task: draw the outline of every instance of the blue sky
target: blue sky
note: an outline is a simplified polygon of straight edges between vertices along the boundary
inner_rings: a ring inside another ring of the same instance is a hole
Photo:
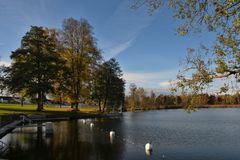
[[[43,0],[0,0],[0,28],[0,50],[1,64],[10,62],[9,56],[11,52],[20,46],[21,37],[28,31],[31,25],[46,26],[52,28],[61,28],[62,21],[67,18],[72,17],[76,19],[86,18],[93,27],[95,35],[98,41],[99,48],[103,51],[103,55],[106,60],[115,56],[123,70],[125,80],[127,81],[127,88],[129,83],[136,83],[139,87],[143,87],[148,90],[153,89],[158,92],[165,92],[169,87],[167,81],[174,80],[179,68],[179,61],[185,57],[187,48],[195,48],[201,44],[210,45],[215,38],[207,33],[197,34],[190,34],[189,36],[183,37],[176,34],[175,30],[179,23],[172,19],[172,14],[166,7],[150,16],[144,7],[137,10],[129,9],[133,0]]]

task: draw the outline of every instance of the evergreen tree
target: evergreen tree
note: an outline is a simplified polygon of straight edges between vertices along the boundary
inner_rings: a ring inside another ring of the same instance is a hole
[[[29,32],[26,33],[21,42],[21,47],[11,53],[12,64],[7,70],[8,75],[6,79],[6,83],[10,90],[14,93],[19,93],[23,91],[28,95],[32,97],[37,97],[37,111],[43,110],[43,101],[45,97],[46,99],[46,94],[53,91],[53,86],[56,81],[57,75],[59,71],[64,64],[56,50],[57,39],[56,34],[57,34],[55,30],[51,30],[42,27],[32,26]]]
[[[118,108],[124,104],[124,87],[125,83],[123,79],[121,78],[122,76],[122,72],[119,65],[114,58],[110,59],[110,60],[105,62],[101,65],[100,65],[95,77],[93,90],[92,93],[92,97],[95,102],[98,103],[99,109],[99,111],[106,111],[106,109],[110,110],[113,109],[113,110]]]

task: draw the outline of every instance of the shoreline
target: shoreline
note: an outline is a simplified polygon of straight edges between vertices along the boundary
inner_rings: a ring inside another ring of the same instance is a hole
[[[38,115],[38,114],[27,116],[29,115],[23,114],[18,114],[19,118],[8,122],[0,127],[0,139],[2,138],[13,130],[20,125],[28,123],[33,123],[31,124],[42,122],[56,121],[73,120],[80,119],[99,118],[120,118],[122,115],[122,113],[114,113],[110,114],[102,113],[84,113],[79,112],[72,114],[73,113],[63,114],[57,113],[49,115]],[[17,116],[15,115],[6,115],[9,116]],[[26,118],[22,118],[23,115]]]
[[[179,105],[163,105],[161,106],[156,108],[141,110],[143,109],[138,108],[134,110],[128,110],[125,112],[129,112],[144,111],[142,112],[147,111],[161,110],[176,109],[187,109],[186,107]],[[192,109],[202,109],[204,108],[209,109],[226,108],[226,109],[231,108],[240,108],[240,104],[231,105],[227,104],[229,105],[221,105],[215,104],[217,105],[200,105],[195,108]]]
[[[98,118],[118,118],[122,117],[123,113],[86,113],[78,112],[60,113],[48,114],[44,114],[44,111],[38,114],[30,115],[25,114],[11,115],[6,115],[9,116],[14,116],[15,118],[3,125],[0,125],[0,139],[1,139],[5,136],[13,131],[13,130],[21,125],[26,124],[33,124],[46,122],[61,121],[67,121],[79,119]],[[216,109],[220,108],[224,109],[235,108],[240,108],[240,105],[201,105],[196,108],[197,109]],[[128,112],[135,112],[154,111],[163,110],[182,109],[186,109],[181,106],[171,105],[167,105],[169,106],[164,106],[164,108],[162,108],[147,110],[125,111]],[[15,117],[18,116],[18,118]]]
[[[44,114],[44,111],[31,115],[23,114],[3,115],[6,116],[13,117],[19,116],[19,117],[18,119],[14,119],[10,121],[3,125],[0,125],[0,131],[1,131],[0,135],[0,139],[4,137],[5,135],[9,133],[21,124],[25,123],[20,117],[20,116],[25,116],[33,123],[43,122],[56,121],[72,120],[77,119],[99,118],[118,118],[122,117],[123,113],[88,113],[78,112],[60,113]],[[216,109],[220,108],[224,109],[235,108],[240,108],[240,105],[201,105],[195,108],[198,109]],[[172,105],[168,105],[163,107],[154,109],[145,110],[125,111],[126,112],[139,112],[164,110],[179,109],[187,109],[181,106]]]

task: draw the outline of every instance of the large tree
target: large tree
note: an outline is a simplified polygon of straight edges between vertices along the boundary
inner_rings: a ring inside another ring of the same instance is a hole
[[[13,93],[20,93],[24,91],[29,96],[37,98],[37,111],[43,110],[43,101],[47,93],[53,91],[53,84],[55,83],[57,74],[61,68],[64,64],[56,50],[57,40],[56,31],[47,28],[32,26],[29,32],[26,33],[21,42],[21,47],[12,52],[11,57],[12,61],[11,66],[6,69],[7,76],[5,79],[5,83]]]
[[[7,75],[6,70],[6,66],[2,66],[4,65],[0,66],[0,94],[1,94],[5,93],[3,92],[7,90],[7,88],[5,84],[5,80]]]
[[[186,35],[192,31],[197,32],[206,31],[215,33],[216,37],[215,43],[212,47],[213,49],[202,46],[198,49],[189,49],[185,60],[184,61],[184,66],[177,76],[177,81],[175,91],[180,91],[183,95],[190,94],[193,96],[188,105],[191,108],[198,105],[199,94],[206,92],[212,82],[216,79],[220,78],[222,79],[231,77],[236,79],[238,82],[240,79],[240,16],[240,0],[171,0],[167,1],[161,0],[135,0],[133,6],[135,8],[142,6],[148,6],[150,14],[162,7],[166,5],[175,12],[174,17],[182,20],[182,24],[177,29],[180,35]],[[227,92],[229,87],[227,83],[224,83],[223,87],[219,87],[220,92]]]
[[[101,56],[96,44],[96,40],[93,35],[92,28],[86,19],[77,20],[70,18],[63,21],[63,27],[61,33],[61,40],[62,44],[65,49],[66,50],[62,53],[67,62],[66,66],[67,66],[69,73],[67,80],[69,85],[67,93],[71,103],[77,111],[79,103],[84,101],[88,97],[90,93],[90,89],[92,85],[93,74],[98,64],[101,59]]]
[[[99,111],[106,111],[106,109],[111,110],[118,109],[119,107],[123,107],[124,103],[124,93],[125,87],[124,89],[125,84],[124,80],[122,78],[122,72],[119,65],[116,60],[113,58],[108,61],[107,61],[100,65],[95,75],[93,88],[92,92],[92,96],[93,100],[97,103],[99,107]]]

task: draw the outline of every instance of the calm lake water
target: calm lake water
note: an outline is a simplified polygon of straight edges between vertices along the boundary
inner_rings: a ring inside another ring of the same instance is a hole
[[[177,110],[167,110],[131,113],[124,113],[123,117],[119,119],[97,119],[87,120],[87,124],[83,124],[81,120],[54,122],[54,135],[51,137],[45,137],[45,123],[22,128],[17,128],[11,133],[1,139],[12,147],[10,154],[9,159],[22,159],[26,160],[31,159],[38,160],[49,159],[66,160],[89,159],[120,160],[124,159],[131,160],[159,159],[174,160],[235,160],[240,159],[240,109],[202,109],[190,114],[181,109]],[[148,156],[144,150],[144,145],[151,141],[153,145],[153,150],[152,155]],[[116,131],[116,137],[112,142],[108,136],[110,130]],[[91,121],[96,125],[91,129],[89,124]]]

